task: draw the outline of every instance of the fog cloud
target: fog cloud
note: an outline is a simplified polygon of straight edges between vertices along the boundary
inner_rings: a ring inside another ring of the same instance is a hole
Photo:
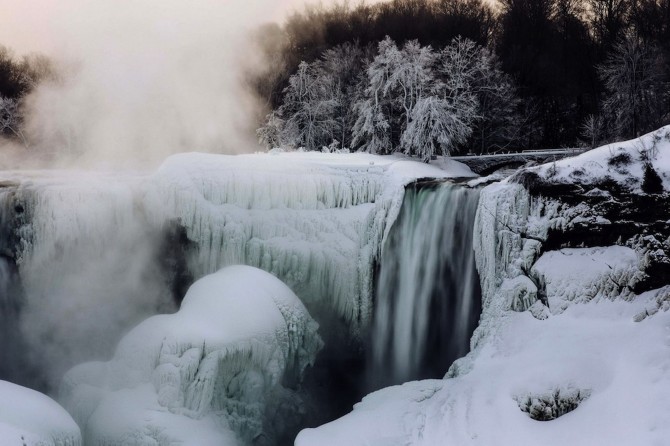
[[[155,164],[171,153],[186,151],[237,153],[258,150],[253,132],[257,101],[244,87],[244,76],[259,60],[248,39],[248,32],[261,23],[281,20],[288,10],[301,7],[300,1],[252,0],[123,0],[110,1],[70,0],[0,0],[0,10],[10,12],[0,17],[0,43],[16,48],[19,52],[40,51],[55,59],[62,74],[60,81],[41,84],[27,100],[27,132],[32,151],[50,155],[61,163],[100,166],[118,165],[137,166],[140,161]]]

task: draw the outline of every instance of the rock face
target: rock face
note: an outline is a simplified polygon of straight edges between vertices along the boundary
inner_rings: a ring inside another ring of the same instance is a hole
[[[138,444],[167,445],[177,443],[205,445],[250,444],[270,444],[300,418],[301,399],[298,392],[304,369],[313,362],[322,345],[315,323],[294,293],[274,276],[252,267],[232,266],[198,280],[188,291],[177,314],[151,317],[133,329],[120,343],[113,359],[106,363],[85,363],[70,370],[62,381],[61,400],[82,428],[87,444],[97,445],[133,443]]]
[[[6,446],[81,446],[82,442],[79,428],[67,412],[54,401],[47,396],[26,388],[4,381],[0,381],[0,442]]]

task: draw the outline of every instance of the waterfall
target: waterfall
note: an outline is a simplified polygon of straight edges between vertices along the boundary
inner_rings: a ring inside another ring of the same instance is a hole
[[[383,252],[377,285],[376,306],[372,331],[372,363],[370,367],[369,385],[374,388],[423,378],[442,377],[451,363],[468,352],[470,335],[475,328],[481,306],[480,292],[472,246],[473,226],[479,191],[446,182],[445,184],[408,187],[399,216],[390,233]]]

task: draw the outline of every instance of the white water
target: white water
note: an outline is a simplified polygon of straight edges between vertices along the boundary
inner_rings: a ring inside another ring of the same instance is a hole
[[[405,382],[410,380],[443,375],[452,361],[467,353],[471,334],[478,315],[480,295],[472,245],[473,223],[478,201],[478,191],[450,184],[444,184],[436,187],[408,188],[399,218],[392,230],[383,252],[376,297],[377,301],[372,333],[373,364],[370,384],[374,387]]]

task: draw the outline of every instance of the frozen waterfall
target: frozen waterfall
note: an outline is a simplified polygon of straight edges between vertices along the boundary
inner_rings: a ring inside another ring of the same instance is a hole
[[[422,378],[442,376],[453,360],[467,353],[470,337],[478,319],[480,305],[480,292],[472,247],[473,225],[479,194],[477,190],[446,183],[437,185],[417,185],[408,187],[398,219],[392,229],[383,251],[376,295],[376,305],[372,336],[372,365],[369,380],[373,388]]]

